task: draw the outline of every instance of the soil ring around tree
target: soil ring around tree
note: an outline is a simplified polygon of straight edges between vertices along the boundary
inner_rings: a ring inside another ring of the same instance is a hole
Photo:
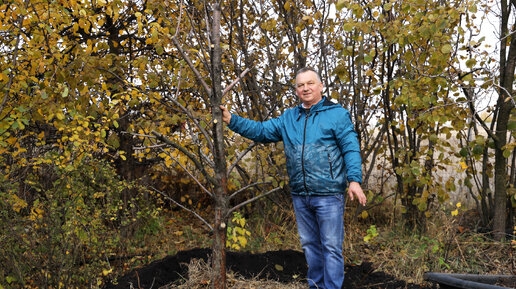
[[[281,250],[255,254],[244,252],[227,252],[227,269],[247,278],[254,278],[258,276],[261,279],[274,280],[284,283],[288,283],[298,281],[306,276],[307,267],[304,254],[294,250]],[[173,256],[169,256],[132,271],[118,279],[116,285],[110,283],[103,289],[121,289],[134,288],[156,288],[178,282],[187,278],[188,265],[192,259],[200,259],[207,261],[211,253],[211,249],[194,249],[186,251],[182,251]],[[345,281],[342,289],[360,288],[393,289],[403,288],[410,289],[428,289],[437,287],[432,287],[409,283],[399,280],[388,274],[376,271],[373,264],[365,262],[359,265],[345,265]]]

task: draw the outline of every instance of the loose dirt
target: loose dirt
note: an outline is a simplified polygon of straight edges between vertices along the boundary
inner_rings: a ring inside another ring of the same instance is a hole
[[[306,277],[307,267],[303,252],[290,250],[274,251],[258,254],[235,252],[227,252],[227,268],[232,271],[244,277],[274,280],[284,283],[299,281]],[[209,249],[194,249],[187,251],[183,251],[173,256],[168,256],[137,269],[119,278],[116,285],[109,284],[104,289],[151,288],[157,288],[174,283],[178,283],[188,278],[188,265],[193,258],[207,261],[211,252]],[[363,263],[359,265],[345,265],[345,281],[342,289],[374,288],[379,289],[392,289],[403,288],[412,289],[435,288],[416,284],[411,284],[382,272],[375,271],[374,265],[370,263]]]

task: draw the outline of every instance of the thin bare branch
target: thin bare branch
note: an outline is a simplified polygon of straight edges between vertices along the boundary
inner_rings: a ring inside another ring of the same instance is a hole
[[[155,131],[152,131],[152,134],[155,136],[161,141],[177,149],[187,156],[201,172],[206,179],[212,184],[217,185],[216,181],[212,176],[208,174],[204,168],[204,167],[200,162],[195,155],[179,144],[175,142],[166,136]]]
[[[233,87],[235,85],[245,76],[245,74],[251,70],[251,68],[247,68],[240,74],[238,78],[233,81],[229,86],[224,89],[223,94],[222,96],[224,97]]]
[[[162,148],[161,147],[162,152],[166,153],[169,157],[177,163],[196,183],[200,186],[203,191],[211,197],[213,197],[212,193],[204,187],[200,181],[184,166],[174,157],[169,153],[171,152],[166,151]]]
[[[7,102],[13,80],[15,76],[14,72],[10,72],[9,80],[4,89],[5,93],[4,97],[0,106],[0,113],[2,112]],[[12,64],[13,70],[17,67],[17,60],[19,48],[19,44],[21,39],[21,31],[17,36],[17,37],[15,45],[15,49],[11,56],[12,60]],[[19,17],[18,23],[20,32],[23,25],[23,21],[24,17]]]
[[[173,102],[174,104],[175,105],[179,107],[189,118],[201,132],[204,135],[208,145],[210,151],[214,152],[213,141],[212,143],[211,138],[207,131],[204,129],[193,115],[190,110],[189,110],[179,103],[176,98],[171,97],[167,95],[166,94],[166,98]]]
[[[183,209],[191,213],[204,223],[212,232],[213,230],[213,228],[207,221],[194,211],[184,206],[178,202],[161,191],[153,187],[151,187],[153,190],[172,202]]]
[[[178,19],[175,33],[173,37],[175,38],[178,35],[181,21],[182,21],[183,4],[183,0],[181,0],[180,5],[180,10],[179,17]]]
[[[127,134],[138,137],[152,138],[156,138],[155,136],[142,134],[127,132],[128,131],[124,131],[120,132],[123,134]]]
[[[230,174],[234,168],[243,157],[256,146],[259,144],[256,142],[254,142],[246,148],[240,155],[238,155],[237,159],[232,163],[227,172],[227,175],[231,175]]]
[[[183,58],[187,63],[190,68],[195,75],[198,81],[204,89],[207,95],[211,97],[212,91],[208,85],[204,80],[202,76],[199,71],[195,68],[194,64],[182,48],[176,37],[175,36],[171,38],[171,39],[173,43],[176,47]]]
[[[165,144],[159,144],[157,145],[147,146],[137,147],[133,147],[134,150],[141,150],[150,149],[161,148],[167,145]]]
[[[257,182],[248,185],[238,190],[231,195],[229,196],[228,200],[230,200],[234,197],[241,192],[242,192],[251,187],[263,184],[269,184],[272,182]]]
[[[244,206],[257,200],[273,193],[283,188],[279,187],[277,187],[265,193],[254,197],[241,203],[234,207],[228,210],[227,215],[226,213],[226,218],[234,211]]]

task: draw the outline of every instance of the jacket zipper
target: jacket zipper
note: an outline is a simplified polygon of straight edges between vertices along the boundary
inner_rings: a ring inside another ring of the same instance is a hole
[[[301,161],[303,176],[303,182],[305,190],[305,191],[308,195],[308,191],[306,181],[306,174],[304,164],[304,159],[305,141],[306,131],[307,121],[310,113],[308,111],[306,114],[304,125],[303,137],[302,152]]]
[[[334,179],[332,167],[332,164],[329,152],[328,154],[329,166],[331,178]]]

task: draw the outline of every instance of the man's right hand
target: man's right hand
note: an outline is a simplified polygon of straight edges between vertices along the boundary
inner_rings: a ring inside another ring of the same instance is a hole
[[[221,105],[219,107],[222,111],[222,120],[228,125],[230,124],[231,118],[231,114],[227,109],[225,106]]]

